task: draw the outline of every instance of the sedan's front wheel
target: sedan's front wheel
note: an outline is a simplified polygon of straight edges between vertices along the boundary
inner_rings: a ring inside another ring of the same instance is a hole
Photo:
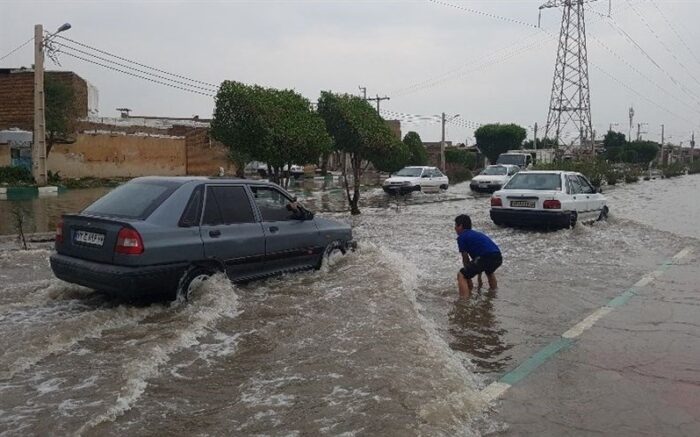
[[[598,219],[598,221],[607,220],[609,212],[609,210],[607,206],[604,206],[602,210]]]
[[[572,211],[569,215],[569,223],[568,228],[572,229],[575,228],[575,227],[577,223],[577,213]]]
[[[321,269],[324,265],[329,265],[329,263],[332,263],[335,258],[339,253],[344,254],[346,253],[346,246],[342,241],[337,240],[329,243],[325,248],[316,266],[317,270]]]

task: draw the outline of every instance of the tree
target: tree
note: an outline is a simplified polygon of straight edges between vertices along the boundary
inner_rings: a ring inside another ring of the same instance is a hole
[[[74,131],[75,123],[77,118],[75,100],[73,89],[66,84],[55,79],[50,76],[46,76],[44,89],[45,95],[46,151],[46,155],[48,156],[54,144],[61,142],[67,142],[69,137]]]
[[[537,140],[537,149],[555,149],[559,147],[559,142],[555,139],[545,137]],[[533,140],[528,140],[523,143],[522,148],[530,150],[535,149],[535,145]]]
[[[364,99],[346,94],[340,95],[329,92],[322,92],[318,102],[318,112],[324,120],[328,131],[333,138],[336,150],[348,154],[352,173],[353,185],[353,192],[351,196],[347,168],[343,171],[346,193],[351,210],[351,214],[355,215],[359,214],[360,186],[361,177],[367,167],[368,163],[373,163],[382,168],[390,159],[392,152],[396,152],[397,142],[393,134],[378,113]]]
[[[608,131],[604,138],[605,157],[611,161],[619,161],[623,152],[624,148],[627,144],[626,136],[622,133],[612,131]]]
[[[418,133],[411,131],[405,135],[403,139],[403,143],[407,146],[410,156],[408,160],[408,165],[414,165],[421,166],[427,164],[428,160],[427,152]]]
[[[515,124],[487,124],[478,128],[474,133],[478,149],[488,158],[491,163],[495,163],[499,155],[513,149],[519,149],[527,134],[525,129]]]
[[[289,169],[292,164],[316,163],[321,155],[330,149],[332,141],[326,130],[322,119],[310,109],[310,102],[295,91],[251,86],[232,81],[224,81],[220,87],[216,97],[216,105],[211,127],[212,136],[230,148],[229,157],[237,162],[237,166],[244,166],[247,160],[265,161],[271,170],[271,181],[280,182],[285,166]],[[287,186],[289,178],[285,178],[283,185]]]
[[[378,155],[372,162],[376,170],[386,172],[393,173],[401,169],[407,165],[414,165],[410,161],[412,155],[408,146],[405,143],[395,140],[389,144],[386,151]]]
[[[629,154],[632,159],[625,159],[625,162],[638,163],[647,165],[650,162],[656,158],[661,148],[661,144],[651,141],[635,141],[627,144],[625,148],[625,154]]]

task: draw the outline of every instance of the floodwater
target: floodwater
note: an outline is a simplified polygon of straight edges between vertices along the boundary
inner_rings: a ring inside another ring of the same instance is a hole
[[[688,176],[677,179],[653,181],[611,189],[608,195],[611,212],[610,221],[554,232],[497,228],[488,219],[488,197],[470,195],[467,184],[454,185],[446,195],[415,194],[403,200],[388,200],[380,189],[368,189],[362,216],[352,218],[342,212],[342,194],[306,189],[297,190],[305,203],[329,216],[352,223],[360,247],[357,252],[330,260],[321,270],[235,286],[219,276],[203,284],[191,303],[128,303],[105,298],[86,289],[53,279],[47,262],[51,246],[38,244],[28,251],[0,250],[0,429],[2,435],[51,434],[108,435],[193,435],[342,436],[478,435],[496,432],[508,426],[496,421],[478,391],[691,242],[700,237],[692,221],[697,203],[670,216],[668,206],[687,203],[700,189],[700,176]],[[504,252],[504,265],[498,272],[500,290],[478,294],[468,302],[458,302],[455,280],[460,261],[452,223],[458,213],[470,213],[476,227],[491,235]]]

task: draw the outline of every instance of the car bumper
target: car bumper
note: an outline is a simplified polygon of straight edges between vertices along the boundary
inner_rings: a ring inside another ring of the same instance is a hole
[[[565,227],[569,226],[570,220],[569,213],[560,211],[544,211],[538,210],[534,211],[528,210],[520,210],[493,208],[490,211],[490,215],[493,222],[498,225],[521,226],[544,227]]]
[[[486,193],[492,193],[501,189],[503,185],[499,184],[491,184],[487,185],[475,184],[470,184],[470,188],[472,191]]]
[[[417,187],[413,186],[396,186],[386,185],[382,187],[384,191],[389,194],[406,194],[415,191],[417,191]]]
[[[56,277],[64,281],[80,285],[113,295],[130,296],[137,296],[155,292],[166,292],[175,290],[179,280],[186,268],[186,264],[173,264],[154,266],[138,267],[120,266],[93,262],[55,253],[51,255],[50,260],[51,267]]]

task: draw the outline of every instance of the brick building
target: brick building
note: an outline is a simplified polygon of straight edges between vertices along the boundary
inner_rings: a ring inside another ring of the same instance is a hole
[[[34,92],[34,71],[29,69],[0,69],[0,130],[15,128],[26,130],[33,130]],[[53,71],[46,71],[45,76],[45,82],[56,81],[67,85],[73,90],[75,105],[75,115],[79,118],[86,118],[91,113],[91,101],[96,99],[96,90],[83,79],[73,72]]]

